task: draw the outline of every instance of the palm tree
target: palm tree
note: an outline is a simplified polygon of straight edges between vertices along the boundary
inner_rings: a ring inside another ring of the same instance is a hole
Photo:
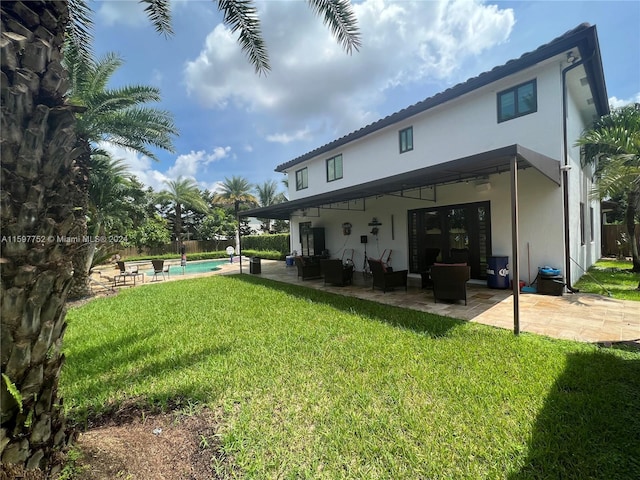
[[[287,200],[285,196],[282,192],[278,192],[277,182],[273,180],[264,181],[261,185],[256,185],[255,189],[257,194],[259,207],[265,207],[285,202]],[[264,219],[259,219],[262,223],[262,230],[268,233],[271,231],[271,219],[266,218]]]
[[[80,154],[89,152],[86,143],[77,141],[75,114],[84,110],[65,101],[67,86],[66,74],[62,64],[62,49],[67,37],[76,47],[80,56],[90,60],[91,13],[84,0],[52,2],[7,1],[0,4],[3,29],[2,50],[2,139],[0,153],[2,159],[1,228],[4,236],[29,237],[30,242],[11,242],[2,245],[1,293],[2,305],[0,408],[0,427],[3,433],[1,455],[2,464],[44,469],[48,473],[53,466],[54,452],[69,441],[57,391],[59,374],[64,360],[60,350],[65,329],[65,305],[73,271],[72,260],[81,244],[56,240],[77,238],[87,231],[85,213],[88,202],[88,168],[79,161]],[[224,22],[240,35],[239,41],[259,73],[268,72],[268,59],[261,37],[256,11],[251,0],[219,0],[217,6],[224,14]],[[314,10],[322,15],[337,39],[348,51],[357,50],[360,44],[355,18],[347,0],[310,0]],[[165,0],[141,0],[156,29],[166,35],[171,34],[169,1]]]
[[[73,43],[68,42],[64,55],[64,65],[69,73],[70,87],[67,96],[72,103],[83,107],[83,112],[77,115],[77,132],[91,143],[103,141],[140,153],[155,160],[159,160],[149,147],[159,148],[170,152],[174,152],[171,136],[179,134],[170,113],[156,108],[148,107],[148,103],[161,101],[160,91],[156,87],[140,85],[127,86],[114,89],[106,88],[113,75],[124,62],[116,53],[108,53],[96,62],[88,61],[82,57]]]
[[[622,194],[626,197],[627,205],[625,216],[625,221],[629,236],[631,240],[634,272],[640,272],[640,257],[638,251],[638,239],[635,233],[635,225],[640,209],[640,103],[630,105],[612,110],[610,114],[599,118],[590,129],[583,133],[577,143],[583,150],[583,163],[595,166],[595,173],[598,180],[594,193],[598,198],[603,199]]]
[[[185,210],[192,210],[205,213],[210,209],[203,199],[199,188],[194,179],[179,177],[178,179],[165,181],[167,188],[157,194],[156,199],[159,203],[168,203],[172,204],[175,216],[173,224],[173,231],[175,240],[180,242],[182,231],[182,215]]]
[[[88,231],[94,241],[83,242],[82,249],[74,259],[74,281],[69,295],[71,299],[85,296],[89,283],[89,274],[97,252],[103,252],[100,258],[104,258],[109,254],[104,252],[109,246],[105,243],[94,240],[101,237],[106,238],[106,233],[116,233],[121,235],[133,226],[136,204],[145,194],[141,189],[141,185],[132,179],[126,165],[120,160],[113,159],[106,151],[94,149],[91,154],[91,164],[89,180]]]
[[[250,206],[257,205],[258,202],[255,196],[252,194],[253,186],[249,181],[242,177],[233,175],[231,179],[225,177],[225,181],[221,184],[220,191],[214,198],[214,202],[226,205],[233,206],[235,217],[238,227],[236,233],[236,253],[241,256],[240,241],[240,232],[239,209],[242,204]]]
[[[80,137],[88,142],[92,147],[94,153],[96,143],[102,141],[129,149],[157,160],[150,146],[174,152],[171,136],[177,134],[171,113],[147,106],[147,103],[160,101],[160,91],[155,87],[136,85],[113,89],[107,88],[110,79],[123,62],[117,55],[110,53],[95,62],[82,55],[77,45],[68,40],[65,48],[63,65],[69,73],[69,88],[67,96],[73,104],[81,106],[83,110],[77,117],[77,131]],[[89,273],[96,250],[95,242],[84,243],[84,247],[74,259],[74,281],[70,293],[71,299],[90,295]],[[112,172],[100,170],[106,165],[93,158],[93,153],[90,158],[83,158],[82,162],[92,168],[96,162],[99,175],[89,175],[89,194],[96,190],[106,192],[105,188],[94,184],[105,181],[99,173],[106,175],[113,173],[118,178],[123,179],[121,172]],[[111,190],[106,198],[99,196],[90,198],[93,208],[93,213],[110,208],[118,203]],[[99,230],[101,225],[94,222],[93,228]],[[102,205],[95,203],[108,201],[110,205]],[[107,155],[101,149],[99,155]]]

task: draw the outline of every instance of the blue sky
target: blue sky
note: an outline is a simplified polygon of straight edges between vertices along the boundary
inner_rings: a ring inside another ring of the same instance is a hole
[[[210,0],[177,0],[172,3],[174,36],[168,39],[156,34],[136,0],[92,1],[95,14],[94,49],[97,56],[116,51],[126,60],[124,66],[112,77],[112,87],[128,84],[155,85],[161,89],[163,101],[156,106],[172,112],[181,135],[175,141],[176,153],[158,151],[159,163],[137,154],[112,148],[116,157],[125,159],[139,179],[156,190],[162,189],[164,180],[190,175],[204,188],[212,190],[227,177],[240,174],[254,184],[285,178],[273,168],[328,142],[532,50],[585,22],[597,26],[610,104],[616,106],[640,100],[640,1],[542,1],[530,2],[366,0],[353,3],[361,29],[363,48],[350,56],[342,52],[325,27],[302,0],[256,1],[273,69],[267,76],[257,76],[231,33],[223,25],[215,3]]]

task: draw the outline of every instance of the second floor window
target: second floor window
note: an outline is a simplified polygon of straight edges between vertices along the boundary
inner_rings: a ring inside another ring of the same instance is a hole
[[[327,181],[330,182],[339,179],[343,177],[343,166],[342,155],[340,154],[326,160],[326,164],[327,170]]]
[[[399,131],[399,149],[400,153],[402,153],[413,150],[413,127],[409,127]]]
[[[532,80],[528,82],[498,93],[498,123],[502,122],[532,113],[537,112],[537,94],[536,81]]]
[[[296,171],[296,190],[300,190],[308,188],[308,171],[307,167],[304,168]]]

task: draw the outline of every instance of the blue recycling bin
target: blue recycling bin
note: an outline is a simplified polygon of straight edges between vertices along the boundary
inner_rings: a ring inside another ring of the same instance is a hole
[[[507,256],[489,256],[487,260],[487,285],[489,288],[502,289],[509,289],[509,267],[508,263],[509,259]]]

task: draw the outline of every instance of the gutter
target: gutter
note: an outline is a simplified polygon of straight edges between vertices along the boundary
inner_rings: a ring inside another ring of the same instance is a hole
[[[563,200],[564,220],[565,227],[564,230],[565,264],[565,284],[568,290],[572,293],[578,292],[572,287],[571,274],[571,261],[569,223],[569,205],[568,182],[568,169],[562,169]],[[588,59],[585,59],[579,46],[577,46],[581,59],[562,70],[563,120],[563,165],[568,167],[568,138],[567,115],[568,114],[566,76],[569,71],[590,61],[595,56],[595,49],[591,54]]]

